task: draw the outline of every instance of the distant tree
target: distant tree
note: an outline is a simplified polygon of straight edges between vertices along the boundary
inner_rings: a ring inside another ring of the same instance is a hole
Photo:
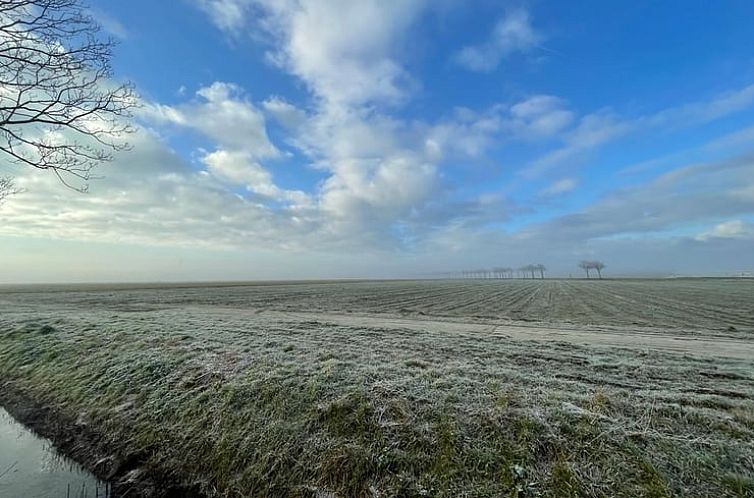
[[[541,280],[542,279],[544,279],[544,272],[546,271],[546,267],[542,264],[541,263],[534,266],[540,273]]]
[[[495,278],[499,279],[503,279],[508,278],[510,273],[512,272],[512,268],[502,267],[497,267],[493,269]]]
[[[128,148],[121,138],[133,130],[124,118],[129,117],[137,102],[130,85],[114,85],[110,79],[111,73],[110,63],[113,41],[99,37],[99,26],[80,0],[1,0],[0,5],[0,156],[17,164],[53,172],[63,184],[80,191],[86,190],[92,169],[98,164],[112,159],[114,152]]]
[[[588,278],[590,278],[589,271],[591,269],[597,270],[600,279],[602,278],[601,274],[601,270],[607,266],[603,262],[599,261],[582,261],[579,263],[579,267],[585,270]]]
[[[535,277],[535,272],[537,269],[536,265],[531,264],[523,266],[519,269],[524,273],[525,277],[529,275],[533,280]]]
[[[592,267],[597,270],[599,277],[599,279],[602,279],[601,272],[601,270],[605,268],[606,265],[603,262],[599,261],[595,261],[593,262],[592,263]]]
[[[587,278],[590,278],[589,269],[590,271],[591,266],[590,262],[586,261],[581,261],[578,266],[586,271]]]

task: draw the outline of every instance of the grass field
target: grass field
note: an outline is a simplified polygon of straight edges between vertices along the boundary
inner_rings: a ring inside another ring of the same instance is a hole
[[[24,399],[53,416],[75,437],[86,435],[87,447],[74,452],[96,470],[137,486],[141,476],[157,475],[208,496],[387,497],[391,496],[568,497],[754,496],[754,280],[691,280],[623,281],[421,281],[276,284],[150,288],[132,286],[0,288],[0,401]]]

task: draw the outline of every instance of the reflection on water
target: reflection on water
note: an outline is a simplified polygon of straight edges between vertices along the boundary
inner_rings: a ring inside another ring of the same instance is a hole
[[[5,498],[107,498],[111,497],[109,486],[86,471],[74,462],[59,455],[47,440],[39,438],[14,420],[6,411],[0,408],[0,497]]]

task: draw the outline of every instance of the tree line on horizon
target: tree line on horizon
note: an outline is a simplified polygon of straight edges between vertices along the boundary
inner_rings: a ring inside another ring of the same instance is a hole
[[[455,273],[455,278],[472,279],[502,279],[525,278],[537,278],[544,279],[547,268],[542,264],[529,264],[518,268],[506,267],[497,267],[488,269],[464,270]]]
[[[469,279],[533,279],[537,278],[541,279],[545,279],[546,266],[540,263],[538,264],[529,264],[517,268],[507,267],[497,267],[485,269],[467,270],[462,270],[451,274],[452,278]],[[583,260],[577,266],[585,271],[587,280],[591,278],[590,270],[596,270],[600,280],[602,277],[601,272],[606,266],[602,261],[589,261]]]

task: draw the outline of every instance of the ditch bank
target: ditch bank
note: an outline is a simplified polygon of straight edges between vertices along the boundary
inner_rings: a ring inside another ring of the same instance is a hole
[[[84,416],[77,419],[63,415],[52,406],[18,389],[12,381],[0,381],[0,405],[13,419],[36,435],[49,441],[60,455],[73,461],[101,481],[109,484],[108,496],[112,498],[205,498],[197,489],[179,484],[180,480],[163,469],[157,469],[143,465],[148,456],[129,453],[122,447],[113,444],[106,436],[84,421]]]

